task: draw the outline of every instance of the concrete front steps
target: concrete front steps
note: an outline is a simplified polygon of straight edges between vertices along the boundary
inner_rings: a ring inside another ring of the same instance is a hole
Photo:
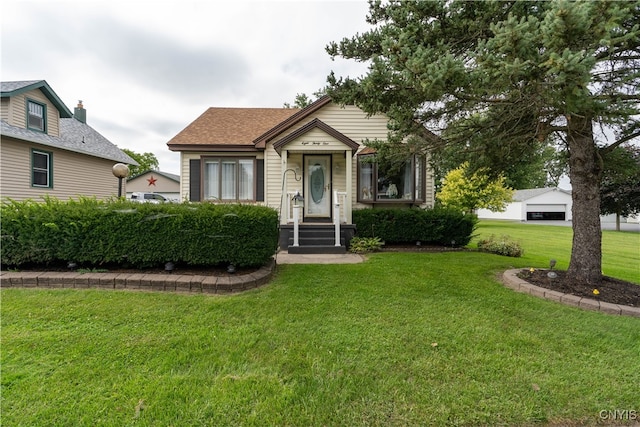
[[[293,246],[294,227],[291,225],[281,225],[279,242],[281,250],[285,250],[290,254],[345,254],[351,239],[355,233],[355,226],[345,224],[341,224],[340,231],[340,246],[335,246],[335,226],[332,224],[299,224],[299,246]]]

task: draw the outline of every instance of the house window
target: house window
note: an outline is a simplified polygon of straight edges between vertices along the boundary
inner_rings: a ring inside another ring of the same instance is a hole
[[[424,157],[415,156],[403,163],[378,163],[372,154],[358,156],[358,201],[365,203],[391,202],[398,203],[415,203],[424,201]]]
[[[43,104],[28,100],[27,103],[27,128],[33,130],[41,131],[44,132],[46,128],[45,123],[45,119],[46,115],[45,113],[46,109],[44,104]]]
[[[31,156],[32,158],[32,186],[35,187],[52,188],[52,154],[48,152],[36,150],[32,150]]]
[[[204,161],[204,200],[211,200],[234,201],[250,201],[255,200],[254,189],[254,177],[255,161],[251,158],[206,158]]]

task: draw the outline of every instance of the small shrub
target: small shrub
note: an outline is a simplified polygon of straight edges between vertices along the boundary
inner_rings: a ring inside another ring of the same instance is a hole
[[[355,253],[365,253],[379,251],[384,244],[378,237],[353,237],[350,242],[350,252]]]
[[[479,241],[477,245],[480,251],[485,252],[506,256],[515,257],[521,257],[524,253],[524,251],[518,242],[513,241],[509,236],[503,236],[497,239],[493,234],[490,237]]]

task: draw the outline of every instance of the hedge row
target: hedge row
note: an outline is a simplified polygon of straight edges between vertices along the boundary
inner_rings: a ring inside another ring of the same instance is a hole
[[[271,208],[250,205],[178,204],[143,204],[122,200],[104,202],[88,198],[66,201],[47,198],[44,203],[7,201],[1,205],[1,264],[6,267],[17,267],[28,264],[44,265],[72,261],[79,265],[99,266],[112,264],[140,268],[162,265],[167,262],[204,266],[231,264],[241,267],[264,265],[274,254],[278,244],[278,213]]]
[[[389,244],[415,243],[419,241],[424,244],[434,244],[448,246],[465,246],[470,242],[477,223],[477,217],[472,214],[464,214],[456,210],[440,208],[430,209],[421,209],[417,208],[407,209],[395,208],[391,209],[382,208],[378,209],[362,209],[353,211],[353,221],[357,228],[357,237],[377,237]]]

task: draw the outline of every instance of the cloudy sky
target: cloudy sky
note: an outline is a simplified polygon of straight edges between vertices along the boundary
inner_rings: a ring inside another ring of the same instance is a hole
[[[179,174],[179,154],[168,151],[166,143],[209,107],[282,107],[285,102],[292,103],[299,92],[311,95],[326,84],[326,77],[332,70],[339,76],[360,76],[367,70],[363,64],[339,59],[332,61],[323,48],[328,44],[370,29],[365,20],[369,6],[365,0],[276,1],[272,0],[158,0],[154,1],[122,0],[99,1],[91,0],[3,0],[1,12],[1,51],[0,74],[2,81],[29,80],[46,80],[71,111],[81,99],[87,111],[87,123],[121,148],[127,148],[139,153],[152,152],[158,158],[161,171]]]

